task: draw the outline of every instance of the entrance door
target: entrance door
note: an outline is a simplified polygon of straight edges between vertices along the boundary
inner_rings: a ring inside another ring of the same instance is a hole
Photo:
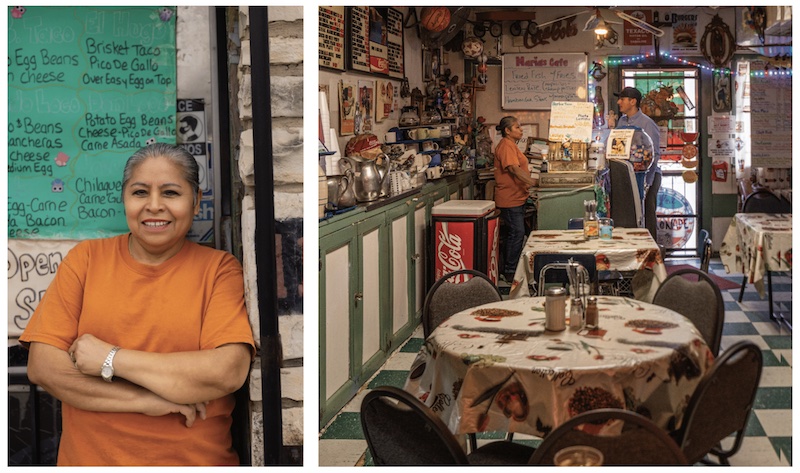
[[[667,68],[621,69],[622,87],[635,87],[643,93],[641,108],[643,112],[655,120],[660,130],[661,155],[659,163],[662,173],[662,180],[658,198],[657,212],[658,226],[658,243],[665,247],[668,255],[681,256],[697,256],[700,215],[700,194],[699,177],[701,173],[700,165],[699,120],[699,69],[693,68]]]

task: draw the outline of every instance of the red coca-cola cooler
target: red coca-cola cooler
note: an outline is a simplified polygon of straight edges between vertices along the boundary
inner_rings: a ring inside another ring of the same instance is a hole
[[[432,209],[431,240],[432,244],[433,274],[429,286],[446,274],[461,269],[473,269],[483,272],[497,285],[499,275],[498,260],[498,218],[501,212],[495,208],[495,202],[488,200],[452,200],[435,205]],[[456,283],[464,282],[467,278],[461,277]]]

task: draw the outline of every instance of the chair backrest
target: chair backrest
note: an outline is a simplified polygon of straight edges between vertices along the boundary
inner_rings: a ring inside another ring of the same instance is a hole
[[[703,272],[708,273],[710,261],[712,254],[712,242],[709,236],[709,232],[704,229],[700,229],[700,237],[701,249],[700,254],[701,260],[701,264],[700,268]]]
[[[576,445],[587,445],[600,450],[603,455],[603,465],[688,465],[686,458],[674,440],[662,429],[645,417],[634,412],[621,409],[604,408],[585,412],[574,417],[558,427],[545,437],[530,459],[528,464],[554,465],[554,455],[563,448]],[[614,421],[623,425],[611,426],[607,424]],[[609,432],[597,433],[602,428]],[[612,431],[620,433],[613,436]]]
[[[610,195],[610,216],[615,220],[615,226],[627,228],[637,228],[640,226],[642,211],[641,206],[642,206],[635,175],[632,164],[628,161],[612,159],[608,161],[611,188]]]
[[[570,230],[583,229],[583,218],[571,218],[568,220],[567,229]]]
[[[679,313],[689,319],[695,326],[701,334],[714,355],[717,356],[722,336],[722,331],[724,323],[724,304],[719,287],[706,273],[695,268],[683,268],[676,271],[668,276],[658,289],[653,299],[654,304],[667,308]]]
[[[657,234],[657,217],[656,213],[657,203],[657,196],[660,186],[662,178],[661,173],[655,173],[652,185],[647,189],[644,202],[644,216],[645,228],[647,228],[655,242],[658,241]]]
[[[755,191],[746,197],[744,202],[742,212],[745,213],[791,213],[791,205],[787,207],[786,202],[771,191],[763,188]]]
[[[410,465],[451,465],[468,464],[466,455],[442,421],[426,406],[406,391],[390,386],[382,386],[372,389],[364,398],[361,405],[361,423],[368,447],[376,466]]]
[[[583,218],[570,218],[568,221],[567,229],[570,230],[583,229]],[[614,226],[614,222],[613,219],[609,219],[612,227]]]
[[[751,341],[741,341],[726,349],[722,355],[716,359],[713,366],[701,381],[695,390],[684,413],[682,425],[676,438],[688,460],[693,463],[699,461],[721,441],[731,434],[737,433],[732,447],[726,453],[729,457],[739,449],[756,394],[761,374],[763,363],[762,351]]]
[[[436,281],[427,294],[423,306],[423,330],[425,338],[445,320],[454,314],[470,308],[492,302],[502,301],[502,297],[498,288],[484,273],[471,269],[463,269],[446,274]],[[469,277],[469,281],[458,283],[449,282],[454,278],[459,279]]]
[[[536,292],[542,292],[545,283],[558,283],[564,285],[569,282],[566,270],[566,268],[553,270],[546,272],[546,281],[539,281],[539,276],[542,269],[547,265],[553,263],[567,263],[570,259],[582,265],[588,272],[590,284],[597,282],[596,259],[595,254],[579,253],[570,254],[562,253],[543,253],[534,255],[533,272],[535,280]]]

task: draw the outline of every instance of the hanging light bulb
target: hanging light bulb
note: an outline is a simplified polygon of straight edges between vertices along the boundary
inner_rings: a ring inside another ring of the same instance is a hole
[[[603,36],[607,34],[609,28],[602,16],[599,9],[596,9],[596,14],[595,12],[596,17],[599,21],[597,23],[594,27],[594,32],[598,35]]]

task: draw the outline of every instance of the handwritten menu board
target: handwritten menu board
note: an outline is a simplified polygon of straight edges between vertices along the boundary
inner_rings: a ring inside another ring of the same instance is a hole
[[[403,49],[403,13],[395,8],[381,7],[362,7],[354,6],[346,8],[345,16],[350,19],[347,32],[348,58],[348,67],[352,70],[384,75],[395,78],[401,78],[405,76]]]
[[[345,37],[344,6],[319,6],[319,66],[332,68],[341,70],[345,70],[345,57],[344,53]]]
[[[751,76],[750,94],[751,104],[751,158],[753,167],[788,168],[792,167],[792,75],[787,75]]]
[[[176,78],[175,11],[165,7],[48,7],[8,7],[8,238],[83,239],[114,235],[128,231],[121,196],[122,171],[127,158],[139,148],[155,141],[176,143]]]
[[[509,53],[503,55],[502,80],[502,108],[509,110],[548,110],[552,102],[581,102],[587,99],[587,57],[585,53]]]

